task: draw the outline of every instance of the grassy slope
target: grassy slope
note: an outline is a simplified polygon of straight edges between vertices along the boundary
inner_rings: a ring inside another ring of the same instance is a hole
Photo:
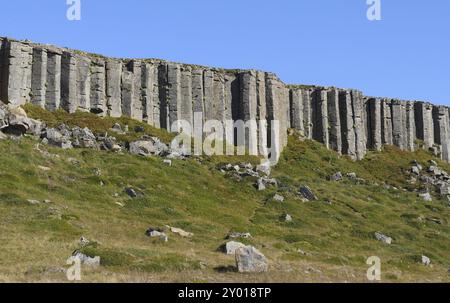
[[[146,158],[88,150],[64,150],[41,146],[48,154],[36,150],[36,141],[26,137],[20,142],[0,141],[0,150],[3,156],[0,166],[0,281],[64,281],[64,274],[50,272],[50,268],[63,266],[73,250],[78,248],[78,239],[82,235],[99,243],[94,247],[87,248],[87,253],[101,256],[104,264],[100,269],[83,269],[83,281],[319,281],[366,281],[366,258],[375,254],[382,259],[382,277],[384,281],[450,281],[447,271],[450,258],[450,230],[448,226],[449,210],[444,201],[422,202],[415,194],[380,186],[384,181],[399,188],[408,187],[406,170],[412,158],[424,163],[431,158],[426,152],[408,153],[389,147],[382,153],[370,153],[365,161],[353,162],[311,141],[300,142],[292,138],[274,174],[282,183],[281,190],[288,199],[282,204],[270,201],[275,189],[258,192],[252,187],[253,180],[232,181],[214,168],[224,158],[204,159],[204,165],[196,159],[174,162],[173,168],[165,166],[160,158]],[[247,275],[217,270],[234,264],[234,258],[217,251],[230,231],[252,232],[253,239],[245,241],[258,247],[270,260],[270,270],[268,274]],[[57,123],[59,118],[77,125],[80,121],[94,129],[109,128],[115,120],[94,118],[88,114],[67,115],[62,113],[50,114],[27,109],[33,115]],[[167,224],[182,228],[195,234],[190,240],[169,233],[169,243],[163,243],[147,238],[144,233],[149,226],[163,226]],[[321,199],[317,202],[303,203],[292,193],[284,190],[302,184],[309,185]],[[358,186],[349,180],[330,182],[325,178],[336,171],[354,172],[370,182]],[[373,239],[374,231],[381,231],[393,237],[393,245],[387,246]],[[144,193],[143,197],[131,199],[122,190],[129,185]],[[426,267],[416,262],[421,253],[430,256],[433,267]],[[284,223],[278,219],[285,211],[293,216],[293,223]],[[51,200],[50,204],[30,205],[26,199]],[[441,218],[442,226],[419,218]],[[148,127],[147,132],[157,135],[161,132]],[[450,171],[450,166],[442,163],[441,167]],[[39,166],[49,167],[51,171],[43,171]],[[96,169],[101,169],[101,177],[94,173]],[[305,251],[307,256],[297,253],[298,249]],[[115,203],[124,203],[124,208]]]

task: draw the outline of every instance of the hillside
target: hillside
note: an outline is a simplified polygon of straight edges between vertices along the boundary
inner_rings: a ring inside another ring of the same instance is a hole
[[[147,157],[82,148],[65,150],[41,143],[33,136],[0,140],[0,152],[4,155],[0,164],[0,281],[67,281],[63,271],[67,258],[79,247],[80,236],[89,239],[91,244],[81,249],[86,255],[101,257],[101,266],[97,268],[83,267],[82,281],[114,282],[119,281],[156,282],[164,281],[183,282],[345,282],[366,282],[366,258],[377,255],[382,260],[382,282],[449,281],[450,254],[449,201],[431,187],[432,201],[426,201],[417,192],[426,186],[419,180],[412,181],[411,167],[414,159],[424,167],[423,176],[433,159],[441,169],[450,172],[450,166],[422,150],[412,153],[388,145],[380,152],[369,152],[363,161],[355,161],[326,149],[323,145],[311,140],[301,140],[293,133],[278,165],[271,174],[279,183],[260,192],[254,186],[256,179],[252,177],[236,178],[219,170],[224,164],[257,163],[255,158],[201,157],[172,160],[172,166],[166,165],[161,157]],[[134,132],[135,126],[144,126],[144,132],[168,142],[172,135],[139,122],[124,118],[99,118],[92,114],[81,113],[67,114],[59,110],[53,114],[27,105],[28,115],[54,126],[64,122],[70,125],[87,126],[94,132],[106,131],[116,123],[129,126],[130,132],[117,137],[121,140],[131,142],[143,134]],[[249,232],[253,237],[237,241],[256,246],[267,258],[270,264],[268,273],[244,274],[236,272],[234,257],[223,253],[220,249],[230,232]],[[163,227],[167,224],[195,234],[189,239],[167,231],[168,242],[146,237],[148,227]],[[311,188],[319,200],[306,202],[297,193],[299,187],[305,185]],[[388,245],[374,239],[375,231],[392,237],[392,244]],[[329,176],[342,171],[342,181],[330,181]],[[126,193],[125,188],[132,188],[139,194],[134,199]],[[421,261],[422,254],[430,258],[432,264],[426,267]],[[282,203],[271,199],[277,193],[285,198]],[[288,213],[293,219],[289,223],[279,218]]]

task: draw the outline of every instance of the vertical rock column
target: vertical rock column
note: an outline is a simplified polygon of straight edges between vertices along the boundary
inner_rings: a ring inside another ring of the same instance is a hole
[[[342,153],[342,148],[341,125],[339,109],[339,93],[337,89],[333,88],[328,90],[327,95],[327,99],[329,130],[329,147],[340,154]]]
[[[406,141],[407,139],[407,144],[406,148],[410,151],[414,151],[415,149],[416,130],[415,121],[415,115],[414,102],[406,102],[406,126],[407,136]]]
[[[181,111],[180,118],[190,123],[191,127],[193,124],[193,107],[192,100],[193,102],[192,91],[192,68],[188,66],[182,66],[181,69],[181,102],[180,109]]]
[[[33,47],[23,43],[12,41],[8,41],[5,51],[6,51],[7,62],[3,63],[4,75],[2,82],[3,82],[3,89],[4,101],[19,105],[21,105],[31,101],[31,84]]]
[[[123,69],[122,74],[122,88],[121,92],[122,98],[122,113],[127,116],[137,120],[142,121],[142,112],[141,89],[142,76],[141,71],[141,62],[135,60],[131,60]]]
[[[76,59],[75,55],[69,52],[63,52],[61,60],[61,108],[62,108],[70,113],[74,113],[78,107],[77,84],[77,66]]]
[[[250,140],[252,141],[253,145],[252,144],[253,149],[248,151],[255,153],[257,150],[257,146],[258,132],[256,124],[249,124],[248,121],[256,121],[257,117],[257,112],[258,104],[256,84],[256,71],[247,71],[240,74],[241,100],[242,112],[243,116],[242,117],[244,122],[246,122],[247,126],[254,126],[254,130],[250,127],[245,129],[245,143],[247,148],[251,147],[250,146]]]
[[[6,98],[4,97],[3,88],[3,78],[5,73],[5,69],[4,66],[6,63],[6,57],[5,52],[6,44],[6,40],[2,38],[0,38],[0,101],[5,101],[6,103]]]
[[[106,95],[106,87],[105,83],[106,77],[105,61],[101,59],[92,60],[91,67],[91,95],[90,93],[91,106],[90,111],[101,116],[105,116],[107,112]]]
[[[381,105],[382,127],[382,140],[383,144],[389,145],[393,145],[392,128],[392,115],[391,104],[391,100],[387,99],[382,99],[381,101]]]
[[[214,87],[214,73],[213,71],[208,69],[204,71],[203,84],[203,89],[204,89],[203,93],[204,99],[204,118],[205,120],[209,120],[213,119],[214,115],[213,109]]]
[[[369,129],[368,147],[369,147],[375,150],[380,151],[383,145],[382,138],[382,128],[381,105],[381,99],[372,98],[367,101],[368,111],[368,126],[369,124],[368,131]]]
[[[78,104],[78,108],[83,111],[89,111],[91,107],[91,103],[90,99],[91,95],[91,73],[90,69],[91,61],[89,58],[82,56],[77,56],[77,86]]]
[[[154,70],[155,68],[153,64],[143,62],[141,65],[141,75],[142,79],[141,90],[142,112],[142,120],[148,124],[154,126],[154,94],[154,83],[156,79],[154,76],[155,75]]]
[[[46,101],[45,108],[48,110],[53,111],[60,108],[61,102],[61,51],[57,49],[49,49],[47,53],[47,80]]]
[[[355,134],[356,152],[357,160],[362,160],[366,153],[366,147],[367,139],[365,134],[364,117],[364,113],[365,109],[364,104],[364,99],[361,92],[352,89],[351,93],[352,99],[353,115]]]
[[[110,59],[106,61],[106,102],[108,111],[108,115],[112,117],[118,117],[122,116],[121,91],[121,84],[122,62],[119,60]]]
[[[406,149],[406,120],[405,122],[406,115],[406,111],[404,102],[397,100],[392,100],[392,119],[393,139],[393,144],[403,150]]]
[[[180,65],[176,64],[168,64],[168,72],[167,76],[168,82],[168,102],[167,100],[168,108],[168,122],[167,129],[170,131],[172,124],[176,121],[180,120],[181,112],[181,69]]]
[[[416,135],[417,139],[423,140],[425,150],[432,147],[434,143],[434,134],[433,115],[432,110],[433,112],[433,106],[428,103],[418,102],[414,104],[415,113]]]
[[[341,126],[342,148],[342,153],[350,156],[353,160],[357,160],[356,147],[356,142],[355,127],[353,115],[352,99],[351,92],[347,90],[339,91],[339,107]]]
[[[305,137],[308,139],[312,139],[313,131],[312,107],[312,90],[310,89],[302,89],[301,91],[302,95],[303,107],[303,126]]]
[[[258,150],[260,155],[265,155],[267,146],[267,133],[268,129],[266,95],[266,80],[265,82],[266,75],[264,72],[258,71],[256,73],[256,82],[257,104],[257,110],[256,115],[258,131],[257,130]]]
[[[290,99],[291,117],[290,115],[291,121],[291,127],[299,131],[304,134],[303,108],[303,94],[301,89],[291,89],[290,92]]]
[[[192,72],[192,92],[193,112],[196,117],[200,118],[199,114],[194,113],[202,113],[202,121],[196,121],[195,126],[199,128],[193,131],[196,135],[202,133],[201,124],[203,124],[205,118],[204,115],[205,110],[204,101],[203,77],[203,69],[193,69]]]
[[[31,84],[32,88],[32,95],[31,102],[36,105],[37,105],[43,108],[45,107],[46,92],[47,80],[47,49],[35,47],[33,50],[32,82]]]
[[[226,116],[225,109],[225,81],[224,74],[218,71],[214,71],[213,94],[212,104],[211,110],[213,114],[213,118],[219,121],[224,121]]]
[[[447,107],[441,106],[437,106],[433,108],[433,113],[435,129],[435,143],[440,144],[441,148],[441,158],[445,161],[449,162],[450,160],[449,147],[450,149],[449,122],[449,111]]]
[[[268,130],[270,139],[268,145],[271,145],[272,141],[278,142],[278,148],[274,150],[272,147],[272,152],[276,153],[275,157],[278,158],[282,150],[287,144],[287,133],[289,116],[288,112],[289,106],[289,91],[281,81],[273,73],[266,73],[266,99],[268,122],[269,125]],[[276,133],[271,126],[273,120],[278,121],[279,125],[279,133]]]
[[[152,125],[157,128],[161,128],[160,117],[160,108],[159,87],[159,69],[157,64],[153,63],[152,69],[150,74],[152,81],[152,94],[153,116],[153,123]]]
[[[328,119],[327,90],[319,88],[313,92],[313,139],[314,139],[322,143],[329,149],[329,130]]]

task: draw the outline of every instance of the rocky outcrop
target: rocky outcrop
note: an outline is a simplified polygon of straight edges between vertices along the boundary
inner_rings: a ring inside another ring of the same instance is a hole
[[[245,133],[245,142],[241,142],[233,131],[224,130],[224,141],[244,146],[252,152],[264,153],[273,144],[278,148],[273,151],[277,155],[287,143],[287,132],[289,128],[297,129],[305,138],[317,140],[329,148],[357,160],[363,158],[368,150],[381,150],[383,145],[395,145],[404,150],[412,151],[418,148],[432,149],[446,161],[450,160],[449,108],[430,104],[426,102],[415,102],[384,98],[365,97],[361,91],[331,87],[302,86],[286,85],[273,73],[250,70],[228,70],[174,63],[153,59],[136,60],[108,58],[63,48],[4,38],[0,38],[0,100],[4,103],[22,104],[30,102],[49,110],[63,109],[69,112],[79,110],[92,112],[98,115],[115,117],[128,116],[156,127],[170,130],[174,122],[184,120],[191,123],[197,115],[203,122],[207,120],[257,122],[254,127],[248,127]],[[271,123],[272,119],[279,122],[279,133]],[[259,121],[268,121],[267,129],[260,126]],[[253,145],[248,144],[250,140],[258,142]]]

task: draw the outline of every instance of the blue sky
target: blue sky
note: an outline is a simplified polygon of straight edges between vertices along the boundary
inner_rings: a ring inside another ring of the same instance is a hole
[[[144,57],[159,58],[181,62],[231,68],[252,68],[275,72],[286,83],[329,85],[362,89],[366,95],[396,97],[450,105],[450,0],[421,1],[417,0],[382,0],[382,21],[369,22],[366,17],[367,5],[365,0],[279,0],[275,1],[249,0],[82,0],[82,21],[70,21],[66,20],[67,0],[16,0],[1,2],[0,35],[69,47],[116,57]]]

